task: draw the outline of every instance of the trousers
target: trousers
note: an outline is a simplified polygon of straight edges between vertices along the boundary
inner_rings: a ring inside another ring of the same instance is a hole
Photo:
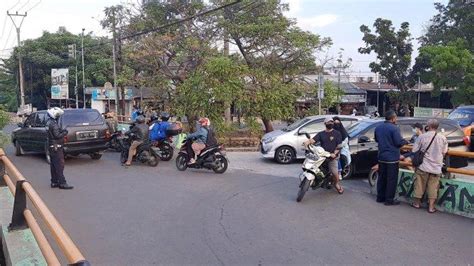
[[[51,183],[59,184],[63,184],[67,182],[64,176],[64,167],[65,163],[64,154],[63,148],[58,148],[55,152],[55,150],[51,148],[49,149],[50,153],[50,157],[51,161],[50,165],[51,175]]]
[[[380,201],[390,202],[394,200],[395,195],[397,186],[399,167],[398,163],[389,163],[379,162],[379,166],[377,184],[377,200]]]

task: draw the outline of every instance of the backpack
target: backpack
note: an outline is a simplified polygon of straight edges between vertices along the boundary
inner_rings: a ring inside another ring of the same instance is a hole
[[[213,130],[210,128],[206,128],[206,129],[208,132],[207,136],[206,145],[207,146],[209,147],[218,145],[218,142],[216,137],[215,136],[214,130]]]

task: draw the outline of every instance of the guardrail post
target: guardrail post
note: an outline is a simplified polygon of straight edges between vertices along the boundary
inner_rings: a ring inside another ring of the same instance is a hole
[[[450,167],[450,155],[446,154],[445,159],[445,163],[446,169]],[[445,178],[450,179],[452,178],[452,174],[450,172],[446,172],[445,174]]]
[[[69,265],[76,266],[90,266],[91,264],[86,260],[81,260],[83,261],[79,261],[73,264],[69,264]]]
[[[14,203],[13,209],[12,220],[9,226],[8,227],[9,231],[11,231],[23,229],[27,228],[27,225],[26,220],[24,216],[24,212],[26,208],[26,193],[23,188],[22,186],[24,182],[28,182],[25,180],[20,180],[15,183],[17,184],[16,185]]]
[[[7,185],[3,177],[6,173],[5,170],[5,166],[3,160],[0,159],[0,187],[7,186]]]

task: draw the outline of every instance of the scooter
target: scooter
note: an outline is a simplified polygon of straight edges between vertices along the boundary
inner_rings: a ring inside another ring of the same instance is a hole
[[[174,154],[174,150],[172,146],[170,145],[172,142],[172,138],[168,136],[165,140],[161,141],[156,141],[152,142],[152,148],[159,156],[162,161],[170,161],[172,158]]]
[[[191,147],[192,143],[192,140],[184,140],[178,155],[176,159],[176,166],[179,171],[184,171],[188,168],[192,168],[199,169],[203,168],[207,169],[212,170],[216,173],[221,174],[227,170],[228,166],[228,161],[224,147],[222,145],[218,145],[207,147],[197,156],[196,162],[192,164],[188,164],[193,154],[187,151],[192,151]]]
[[[152,148],[151,142],[147,140],[143,143],[137,147],[136,155],[133,157],[133,161],[135,161],[148,164],[149,166],[156,167],[159,162],[159,156]],[[130,133],[126,133],[124,137],[119,139],[121,150],[121,155],[120,157],[122,165],[127,161],[130,147],[134,139],[134,135]]]
[[[326,188],[330,188],[331,182],[329,170],[325,163],[330,157],[330,153],[326,151],[321,147],[310,144],[306,147],[305,160],[302,166],[302,171],[299,176],[300,182],[299,189],[296,201],[300,203],[305,194],[310,187],[314,190],[320,187]],[[310,137],[307,133],[308,140]]]

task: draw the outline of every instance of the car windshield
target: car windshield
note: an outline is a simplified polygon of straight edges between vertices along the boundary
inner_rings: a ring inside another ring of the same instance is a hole
[[[308,118],[305,118],[301,119],[286,127],[281,130],[283,131],[291,131],[297,128],[310,121],[312,119]]]
[[[86,111],[84,112],[65,112],[62,118],[62,126],[65,127],[69,126],[88,125],[99,125],[104,123],[104,121],[100,113],[98,112],[90,111]]]
[[[458,109],[449,114],[448,119],[458,120],[469,119],[473,118],[474,116],[474,109]]]
[[[349,138],[352,138],[358,135],[367,128],[377,122],[378,121],[361,121],[356,124],[348,129],[348,132]]]

